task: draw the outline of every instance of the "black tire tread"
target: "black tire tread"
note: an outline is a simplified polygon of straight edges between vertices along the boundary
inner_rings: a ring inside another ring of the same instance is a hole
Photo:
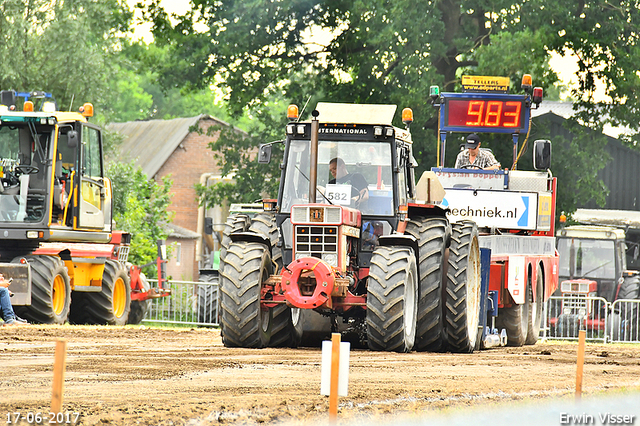
[[[219,293],[219,286],[213,283],[219,284],[219,275],[215,274],[201,274],[198,281],[205,283],[211,283],[204,285],[197,285],[197,300],[198,322],[208,324],[218,324],[219,320],[217,308]]]
[[[260,296],[262,277],[270,275],[272,271],[272,265],[269,252],[264,245],[257,243],[238,242],[230,244],[224,259],[224,266],[221,270],[221,278],[220,285],[221,299],[220,303],[223,340],[224,345],[228,347],[263,348],[269,344],[270,336],[263,333],[261,325]]]
[[[445,331],[448,349],[454,352],[471,352],[475,349],[478,333],[477,326],[470,330],[468,328],[468,312],[479,312],[478,307],[470,307],[468,303],[467,284],[469,277],[469,261],[471,254],[471,250],[478,250],[477,240],[478,236],[477,226],[474,222],[465,221],[452,224],[451,239],[447,269],[447,274],[444,303]],[[476,259],[479,263],[479,251],[476,255]],[[479,293],[475,302],[479,304]]]
[[[255,215],[252,219],[248,231],[254,232],[267,238],[270,240],[272,261],[276,263],[278,272],[283,268],[282,250],[278,246],[279,234],[274,213],[264,212]]]
[[[150,308],[152,303],[152,299],[148,299],[143,301],[131,300],[129,315],[127,320],[127,324],[140,324],[147,314]],[[150,285],[144,274],[140,271],[140,277],[144,291],[148,291],[150,289]]]
[[[70,322],[78,324],[94,324],[125,325],[128,319],[131,301],[130,296],[131,287],[129,278],[125,268],[119,261],[110,260],[106,260],[104,270],[102,281],[102,292],[74,292],[70,316]],[[127,291],[127,299],[125,311],[120,317],[116,317],[113,308],[113,287],[118,277],[122,278],[125,284]]]
[[[408,270],[411,266],[411,261],[415,258],[412,250],[404,247],[394,247],[378,246],[372,255],[368,281],[367,306],[367,313],[366,317],[368,344],[371,350],[406,352],[411,350],[404,338],[404,323],[403,318],[405,298],[405,283]]]
[[[47,256],[32,255],[24,257],[31,267],[31,282],[32,286],[31,295],[31,306],[16,306],[15,309],[16,314],[34,323],[55,324],[64,324],[68,319],[70,311],[71,301],[71,292],[70,279],[64,263],[60,258],[53,256]],[[53,286],[54,278],[60,274],[65,284],[65,305],[61,313],[57,315],[53,309]]]
[[[418,264],[419,282],[416,337],[415,347],[416,351],[442,351],[444,341],[442,307],[442,288],[444,276],[444,256],[450,233],[449,222],[444,218],[419,218],[410,220],[407,225],[405,233],[413,236],[418,240],[419,250],[419,259]]]

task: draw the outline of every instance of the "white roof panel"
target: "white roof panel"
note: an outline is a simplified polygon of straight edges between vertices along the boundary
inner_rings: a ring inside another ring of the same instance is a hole
[[[319,113],[319,121],[323,123],[362,124],[376,124],[391,125],[397,106],[393,105],[369,104],[358,104],[336,103],[319,102],[315,108]]]

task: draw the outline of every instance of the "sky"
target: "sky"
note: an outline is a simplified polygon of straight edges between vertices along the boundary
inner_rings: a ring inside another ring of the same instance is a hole
[[[575,56],[570,55],[562,56],[558,54],[552,54],[550,61],[550,66],[558,75],[562,84],[570,88],[575,87],[577,83],[575,73],[578,69],[577,60]],[[189,9],[189,2],[185,0],[161,0],[161,4],[169,14],[173,13],[182,14]],[[153,38],[150,32],[151,24],[147,23],[136,26],[134,33],[134,38],[137,39],[143,38],[146,42],[151,42]],[[602,85],[596,90],[595,97],[596,101],[602,101],[607,99],[604,93],[604,89]],[[134,9],[136,3],[145,0],[127,0],[130,7]]]

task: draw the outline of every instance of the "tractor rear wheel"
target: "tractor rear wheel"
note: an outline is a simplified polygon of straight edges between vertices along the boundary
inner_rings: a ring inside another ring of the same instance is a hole
[[[270,346],[279,347],[297,347],[301,344],[303,329],[302,331],[301,312],[301,308],[291,308],[283,304],[272,308],[272,330]]]
[[[218,312],[218,301],[219,293],[218,289],[219,285],[219,275],[215,274],[201,274],[198,281],[205,283],[197,286],[198,323],[217,324],[219,323]]]
[[[445,331],[448,348],[454,352],[473,352],[478,342],[479,333],[480,292],[481,288],[480,257],[477,226],[474,222],[465,221],[452,224],[451,241],[449,249],[446,286],[444,300]]]
[[[131,299],[131,292],[130,281],[124,265],[117,261],[111,260],[106,260],[102,280],[102,287],[101,292],[74,292],[74,299],[71,308],[70,320],[74,323],[122,325],[126,325],[130,311]]]
[[[70,281],[66,267],[60,258],[52,256],[26,256],[25,258],[31,267],[32,297],[30,306],[16,306],[15,310],[18,315],[33,322],[51,324],[64,324],[67,320],[69,315],[71,302],[71,292]]]
[[[271,213],[265,212],[263,213],[259,213],[254,216],[249,227],[249,231],[259,234],[270,240],[272,261],[276,263],[277,267],[276,273],[281,271],[283,264],[282,253],[281,248],[277,245],[279,238],[279,233],[276,224],[275,216]]]
[[[404,247],[393,247],[379,246],[374,250],[371,260],[368,283],[366,323],[369,349],[375,350],[403,352],[409,352],[414,347],[416,330],[418,273],[414,253],[412,249]]]
[[[444,260],[446,247],[450,236],[450,229],[448,221],[444,218],[419,218],[408,222],[405,233],[414,236],[418,241],[419,249],[418,264],[419,282],[418,287],[417,318],[415,349],[419,351],[441,351],[444,341],[442,307],[442,289],[445,266]]]
[[[508,339],[507,346],[523,346],[527,340],[530,317],[529,312],[530,312],[531,286],[527,285],[527,292],[525,298],[525,303],[519,305],[514,303],[512,306],[500,309],[496,321],[496,325],[499,330],[506,329]],[[560,323],[560,319],[557,321]]]
[[[640,333],[639,329],[640,325],[638,321],[639,315],[637,303],[627,303],[621,305],[620,312],[620,325],[619,340],[624,341],[636,341],[640,340]],[[640,278],[636,275],[625,277],[623,282],[619,290],[617,299],[628,299],[635,300],[640,299]]]
[[[225,226],[222,235],[220,254],[221,261],[224,257],[231,241],[230,234],[236,232],[244,232],[248,230],[251,220],[251,219],[247,214],[241,213],[236,213],[229,215],[225,223]]]
[[[143,301],[132,300],[130,306],[130,310],[127,322],[127,324],[140,324],[146,315],[149,310],[151,306],[152,300],[148,299]],[[150,288],[150,285],[144,274],[140,271],[140,279],[144,291],[148,292]]]
[[[263,244],[248,242],[233,242],[229,245],[226,255],[222,261],[220,288],[221,296],[221,321],[223,342],[226,347],[265,348],[270,342],[272,330],[272,309],[261,309],[261,285],[273,272],[273,266],[269,250]]]
[[[535,300],[532,291],[528,293],[530,297],[530,314],[528,320],[528,326],[527,337],[525,341],[525,345],[535,345],[539,337],[541,326],[544,302],[544,279],[541,266],[538,264],[537,268],[536,291]]]

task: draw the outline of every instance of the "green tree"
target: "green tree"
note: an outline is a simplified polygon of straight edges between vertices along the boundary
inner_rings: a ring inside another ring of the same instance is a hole
[[[91,0],[3,0],[0,6],[0,88],[22,91],[42,90],[52,93],[61,110],[76,109],[85,102],[91,102],[96,106],[106,104],[111,89],[109,84],[112,76],[118,72],[116,57],[129,30],[132,17],[132,13],[124,0],[106,0],[98,2]],[[101,108],[96,107],[96,113],[100,112]]]
[[[144,173],[140,167],[136,167],[133,162],[128,164],[115,162],[110,164],[107,169],[107,176],[111,179],[113,188],[113,216],[117,229],[129,232],[132,236],[130,256],[129,261],[137,265],[142,265],[154,261],[157,255],[156,240],[165,240],[168,235],[166,225],[173,219],[167,209],[170,202],[170,191],[172,182],[169,177],[164,177],[161,185],[149,179]]]
[[[312,106],[318,100],[341,102],[390,103],[414,108],[414,152],[423,170],[436,164],[435,111],[429,104],[429,86],[435,84],[449,91],[456,91],[461,74],[510,76],[514,87],[518,85],[524,72],[533,74],[535,84],[550,89],[558,80],[548,65],[549,52],[578,54],[580,68],[577,75],[581,87],[572,94],[583,109],[576,118],[597,130],[607,121],[628,124],[636,130],[640,119],[640,104],[637,100],[640,79],[637,74],[639,11],[637,2],[626,0],[613,4],[592,0],[569,1],[527,0],[521,1],[446,0],[440,2],[313,0],[265,0],[229,1],[198,0],[184,16],[168,16],[155,0],[145,12],[152,21],[157,44],[171,49],[166,61],[155,65],[165,87],[203,88],[213,84],[221,85],[228,94],[229,108],[233,111],[262,104],[277,94],[299,105],[312,95]],[[598,105],[593,99],[596,77],[603,79],[612,104]],[[602,190],[596,185],[580,193],[581,203],[597,196]],[[567,146],[566,159],[583,160],[574,146]],[[605,158],[602,145],[593,144],[592,158]],[[312,33],[331,34],[326,43],[310,37]],[[276,179],[280,172],[275,163],[267,178]],[[587,164],[574,164],[575,169],[584,169]],[[510,165],[510,156],[499,160]],[[283,128],[283,119],[276,126]],[[510,147],[510,139],[503,145]]]

